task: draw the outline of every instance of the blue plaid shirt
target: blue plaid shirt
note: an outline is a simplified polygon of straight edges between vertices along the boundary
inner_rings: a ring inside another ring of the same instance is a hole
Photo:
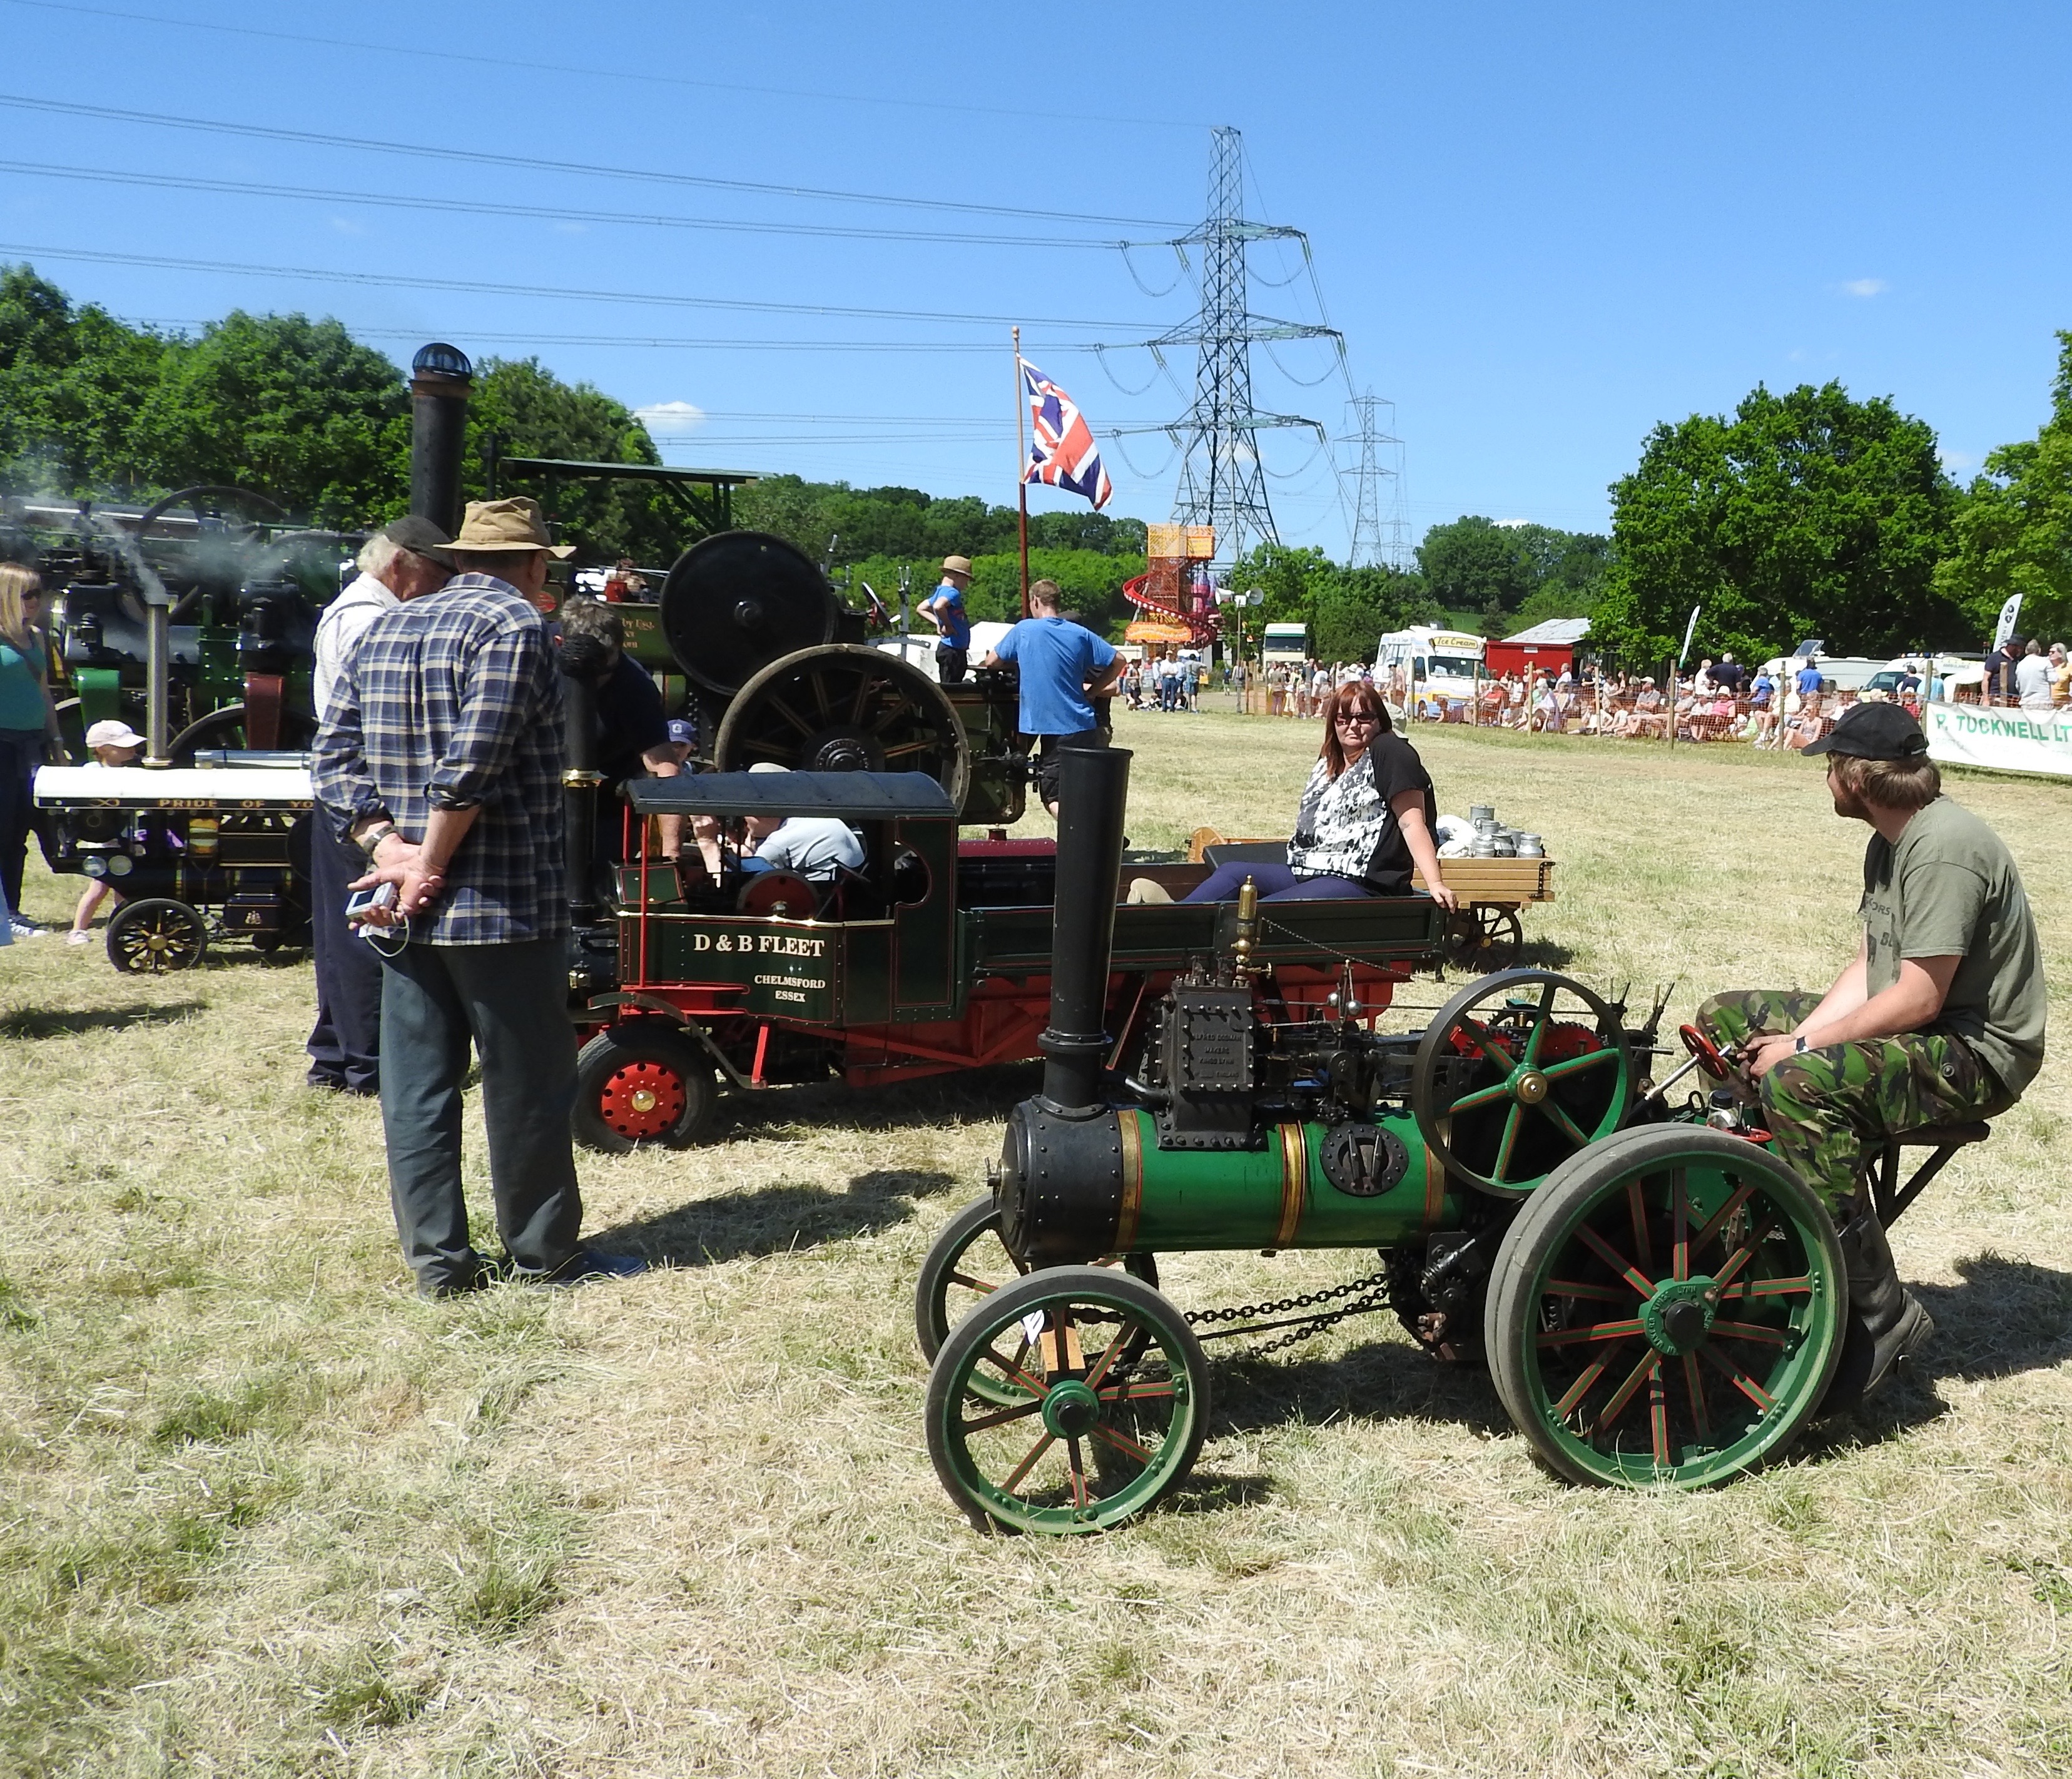
[[[356,824],[384,815],[413,842],[422,841],[430,809],[480,807],[480,813],[448,866],[446,888],[430,922],[413,922],[413,942],[454,945],[521,942],[561,935],[568,927],[564,873],[562,699],[555,652],[541,615],[509,585],[487,573],[458,574],[441,590],[384,612],[368,628],[344,665],[315,747],[314,795]]]

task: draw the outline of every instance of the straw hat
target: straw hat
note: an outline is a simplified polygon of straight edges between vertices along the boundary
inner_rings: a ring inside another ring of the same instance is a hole
[[[574,546],[553,544],[538,503],[528,497],[517,497],[497,500],[468,503],[461,529],[450,544],[451,550],[462,553],[518,553],[544,550],[559,561],[574,554]]]
[[[954,573],[969,577],[972,575],[972,565],[969,558],[960,555],[952,555],[946,557],[942,565],[942,572],[947,574]]]

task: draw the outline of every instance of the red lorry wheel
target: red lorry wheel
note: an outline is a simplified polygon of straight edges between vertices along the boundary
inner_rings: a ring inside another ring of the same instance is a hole
[[[652,1031],[636,1025],[608,1028],[585,1045],[578,1058],[578,1100],[574,1124],[574,1135],[587,1147],[608,1152],[624,1152],[645,1145],[683,1148],[701,1142],[709,1128],[717,1099],[711,1063],[693,1042],[653,1021]]]

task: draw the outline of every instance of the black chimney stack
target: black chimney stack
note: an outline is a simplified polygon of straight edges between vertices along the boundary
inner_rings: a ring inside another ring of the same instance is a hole
[[[1130,752],[1118,748],[1066,746],[1060,749],[1059,841],[1057,858],[1050,1023],[1038,1042],[1047,1060],[1039,1106],[1053,1114],[1071,1118],[1093,1118],[1108,1110],[1100,1083],[1103,1060],[1111,1041],[1104,1029],[1122,849]]]
[[[413,359],[411,388],[413,415],[409,512],[438,524],[451,536],[458,532],[462,512],[461,469],[467,406],[471,390],[472,367],[466,355],[449,343],[434,343],[424,346]]]
[[[564,832],[565,880],[571,926],[578,930],[595,923],[599,913],[595,881],[596,825],[598,820],[598,792],[603,779],[596,766],[596,699],[592,683],[579,675],[565,672],[561,676],[565,711]]]

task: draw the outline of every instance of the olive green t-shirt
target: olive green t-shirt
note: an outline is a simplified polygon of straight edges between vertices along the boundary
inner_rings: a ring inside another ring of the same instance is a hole
[[[1867,988],[1873,996],[1897,984],[1901,959],[1951,955],[1961,957],[1941,1012],[1928,1029],[1952,1033],[1964,1040],[2011,1096],[2018,1095],[2040,1069],[2045,1049],[2046,989],[2036,928],[2016,867],[2004,842],[1982,820],[1945,796],[1913,816],[1896,844],[1874,834],[1866,851],[1862,914],[1866,933]]]

